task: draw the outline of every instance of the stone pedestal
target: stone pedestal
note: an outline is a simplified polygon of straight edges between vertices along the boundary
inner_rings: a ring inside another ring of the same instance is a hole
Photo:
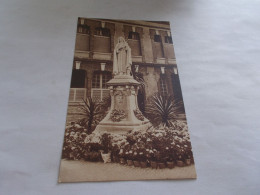
[[[133,77],[129,75],[124,75],[120,74],[113,77],[107,84],[109,86],[111,98],[111,106],[110,110],[107,115],[99,124],[94,131],[110,132],[115,133],[125,133],[131,130],[145,130],[149,127],[149,122],[142,114],[138,107],[137,99],[138,87],[140,83],[133,79]]]

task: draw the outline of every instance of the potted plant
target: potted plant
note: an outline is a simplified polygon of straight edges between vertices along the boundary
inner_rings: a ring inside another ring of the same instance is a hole
[[[162,158],[158,159],[158,166],[161,170],[162,169],[166,168],[166,158],[164,157],[160,157]]]
[[[121,148],[119,154],[119,163],[123,165],[126,164],[126,161],[124,157],[125,156],[123,148]]]
[[[146,156],[147,158],[146,154],[146,150],[139,152],[139,156],[140,166],[142,168],[147,168],[147,160]]]
[[[119,153],[120,149],[119,149],[118,145],[114,145],[116,146],[112,147],[112,152],[111,153],[113,162],[118,163],[119,163]]]
[[[104,133],[101,138],[101,143],[103,147],[103,151],[101,151],[101,155],[104,162],[105,163],[110,163],[111,161],[111,150],[110,152],[111,146],[111,139],[109,135],[110,134]]]
[[[133,156],[133,162],[135,167],[140,167],[139,156],[137,151],[134,151]]]
[[[191,147],[188,143],[184,145],[185,153],[185,164],[187,165],[191,165],[192,161],[192,154]]]
[[[177,166],[182,167],[184,166],[184,161],[183,157],[184,157],[183,153],[181,149],[179,149],[179,151],[178,149],[176,153],[177,155],[177,161],[176,159],[177,163]]]
[[[166,163],[167,159],[166,161],[167,157],[167,153],[163,145],[163,142],[162,142],[157,146],[159,146],[159,150],[158,148],[159,152],[156,154],[157,164],[158,162],[158,167],[161,169],[166,168]]]
[[[187,165],[191,165],[191,159],[189,158],[190,159],[185,159],[185,164]]]
[[[188,151],[185,156],[186,157],[185,160],[185,164],[187,165],[191,165],[191,156]]]
[[[173,147],[170,148],[166,147],[167,153],[167,162],[166,163],[168,168],[172,169],[173,167],[174,169],[174,160],[175,156]]]
[[[128,166],[132,166],[133,164],[133,151],[131,150],[129,150],[127,156],[127,164]]]
[[[174,163],[173,158],[170,158],[169,161],[166,162],[167,166],[167,168],[172,169],[175,167]]]
[[[150,157],[151,155],[150,160],[150,164],[152,168],[153,169],[157,169],[157,165],[158,167],[157,163],[156,159],[157,161],[156,154],[157,153],[156,149],[152,149],[154,150],[150,150]]]

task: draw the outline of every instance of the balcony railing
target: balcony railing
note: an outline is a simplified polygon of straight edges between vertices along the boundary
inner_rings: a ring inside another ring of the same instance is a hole
[[[109,97],[110,93],[109,95],[109,89],[108,89],[92,88],[91,91],[91,96],[94,101],[101,101],[105,99],[103,98]]]
[[[70,88],[69,101],[70,102],[81,102],[83,98],[84,100],[86,97],[86,89],[84,88]]]

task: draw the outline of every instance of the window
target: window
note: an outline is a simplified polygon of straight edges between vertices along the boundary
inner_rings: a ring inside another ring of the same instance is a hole
[[[86,24],[86,19],[82,18],[78,18],[78,24],[82,25]]]
[[[133,56],[139,56],[143,55],[141,53],[141,46],[139,33],[135,32],[129,32],[128,39],[128,43],[131,49],[132,55]]]
[[[160,83],[160,91],[163,96],[167,96],[168,92],[167,91],[167,85],[166,78],[162,77],[161,76]]]
[[[169,43],[172,44],[173,42],[172,41],[172,37],[170,36],[165,36],[165,43]]]
[[[72,73],[71,84],[71,88],[84,88],[85,86],[85,70],[78,70],[74,69]]]
[[[173,73],[171,76],[172,79],[173,93],[176,101],[182,101],[182,94],[181,89],[180,82],[178,74]]]
[[[96,27],[95,35],[102,36],[110,37],[110,30],[106,28],[98,27],[97,29]]]
[[[90,34],[90,27],[87,25],[78,25],[77,32],[78,33],[86,34]]]
[[[129,32],[128,39],[136,40],[140,40],[139,33],[135,32]]]
[[[111,79],[112,79],[112,76],[110,72],[105,72],[98,71],[94,72],[94,73],[92,81],[92,88],[101,88],[106,89],[107,87],[106,83]]]
[[[156,34],[155,36],[154,34],[154,38],[153,49],[154,55],[157,59],[159,58],[163,58],[165,57],[164,53],[163,48],[161,37],[160,35]]]
[[[161,38],[160,35],[154,35],[154,42],[161,42]]]
[[[78,70],[74,69],[72,73],[71,84],[69,98],[69,102],[79,102],[83,100],[81,99],[85,99],[86,95],[85,80],[86,74],[85,70]]]
[[[94,37],[93,38],[94,45],[93,46],[93,51],[95,52],[106,53],[110,53],[111,51],[111,43],[110,30],[106,28],[103,28],[99,27],[97,28],[96,28]]]
[[[109,89],[107,89],[107,87],[106,83],[113,78],[111,72],[105,71],[97,71],[93,73],[92,84],[91,95],[92,97],[95,101],[102,100],[107,97],[109,96]]]
[[[79,18],[78,20],[77,33],[88,34],[90,34],[90,27],[86,24],[86,20],[82,18]]]

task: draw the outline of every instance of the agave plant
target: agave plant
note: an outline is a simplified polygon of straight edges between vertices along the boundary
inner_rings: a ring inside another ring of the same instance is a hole
[[[180,110],[183,103],[181,101],[177,102],[174,101],[174,97],[172,96],[165,96],[159,93],[157,93],[152,96],[149,99],[148,103],[146,107],[146,115],[149,120],[156,126],[162,125],[165,126],[170,127],[175,120],[176,122],[176,115],[180,113]]]
[[[89,134],[93,131],[95,126],[99,123],[102,118],[104,114],[104,110],[102,108],[101,104],[94,101],[93,100],[91,97],[89,97],[85,100],[83,99],[84,104],[79,106],[80,110],[81,108],[82,114],[80,115],[84,115],[84,118],[79,121],[80,125],[84,126],[86,127]]]

